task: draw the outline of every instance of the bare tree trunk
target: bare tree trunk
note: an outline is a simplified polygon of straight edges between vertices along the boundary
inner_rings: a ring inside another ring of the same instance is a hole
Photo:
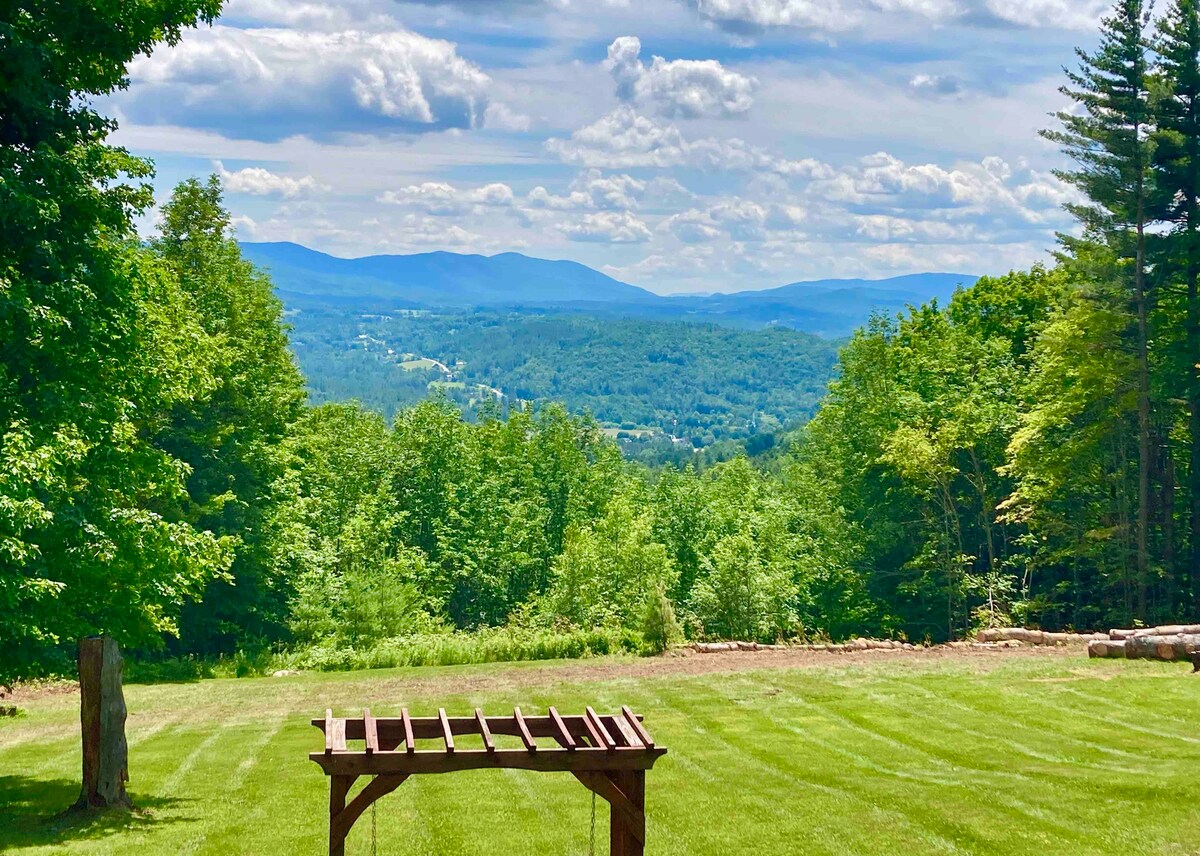
[[[128,777],[127,745],[125,733],[126,709],[122,689],[122,662],[118,645],[113,638],[102,636],[82,639],[79,644],[78,662],[80,685],[83,762],[83,783],[80,796],[73,808],[79,809],[131,805],[124,787]]]
[[[1144,621],[1146,617],[1149,576],[1149,536],[1151,524],[1151,398],[1149,356],[1148,301],[1145,271],[1146,256],[1144,179],[1138,178],[1137,246],[1135,266],[1135,284],[1137,319],[1138,431],[1139,456],[1138,465],[1138,503],[1136,529],[1137,599],[1136,617]]]
[[[1189,600],[1188,607],[1200,616],[1200,290],[1198,286],[1200,275],[1194,263],[1189,266],[1187,324],[1186,340],[1190,359],[1196,361],[1191,370],[1188,401],[1190,440],[1190,465],[1188,477],[1190,500],[1190,559],[1186,584]]]
[[[1156,444],[1160,451],[1160,466],[1161,480],[1159,493],[1160,497],[1159,507],[1162,530],[1162,555],[1163,567],[1170,570],[1170,577],[1166,582],[1165,596],[1160,599],[1167,609],[1174,611],[1178,609],[1185,583],[1178,571],[1175,544],[1176,535],[1175,524],[1176,509],[1175,504],[1176,475],[1174,458],[1170,446],[1169,429],[1160,429]]]

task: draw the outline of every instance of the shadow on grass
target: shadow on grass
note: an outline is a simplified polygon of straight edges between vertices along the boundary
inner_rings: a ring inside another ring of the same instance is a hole
[[[19,847],[52,846],[78,839],[100,839],[113,834],[151,828],[164,823],[189,822],[191,818],[179,815],[178,809],[192,801],[184,799],[156,797],[132,794],[135,809],[67,811],[79,795],[80,783],[60,779],[44,780],[0,773],[0,852]],[[171,810],[171,817],[163,817],[163,811]]]

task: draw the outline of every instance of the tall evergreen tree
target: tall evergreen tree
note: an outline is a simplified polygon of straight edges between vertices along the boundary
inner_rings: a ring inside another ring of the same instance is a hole
[[[1116,276],[1132,307],[1136,366],[1138,458],[1138,504],[1136,520],[1137,613],[1140,618],[1146,615],[1151,559],[1153,438],[1149,331],[1151,302],[1147,272],[1147,237],[1152,187],[1152,123],[1148,47],[1146,39],[1150,10],[1145,0],[1118,0],[1113,13],[1102,21],[1100,46],[1093,54],[1079,48],[1080,71],[1065,70],[1070,83],[1060,90],[1080,107],[1079,111],[1057,113],[1062,129],[1042,132],[1047,139],[1060,144],[1077,165],[1073,170],[1058,170],[1058,176],[1081,191],[1087,201],[1067,206],[1084,227],[1083,239],[1063,235],[1061,239],[1069,255],[1087,255],[1093,241],[1106,245],[1117,262]]]
[[[1186,402],[1188,446],[1187,464],[1188,526],[1189,549],[1183,552],[1179,566],[1180,585],[1189,608],[1200,608],[1200,413],[1200,178],[1200,8],[1195,0],[1175,0],[1160,22],[1155,46],[1164,90],[1155,105],[1158,130],[1156,137],[1157,196],[1156,217],[1173,225],[1157,261],[1162,280],[1183,281],[1183,335],[1177,346],[1172,348],[1169,387]]]

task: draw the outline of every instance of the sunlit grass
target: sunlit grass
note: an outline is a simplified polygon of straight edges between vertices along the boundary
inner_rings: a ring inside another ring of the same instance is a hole
[[[1200,852],[1200,683],[1170,664],[1090,662],[1073,657],[1015,657],[1003,660],[881,658],[870,663],[819,668],[663,677],[624,677],[636,662],[601,673],[555,664],[414,669],[128,687],[131,793],[144,812],[87,818],[54,816],[76,796],[79,765],[76,698],[70,694],[33,699],[22,717],[0,721],[0,850],[28,853],[249,854],[324,853],[326,845],[327,780],[307,756],[322,740],[308,720],[329,706],[347,715],[366,705],[381,716],[407,705],[416,712],[525,709],[635,706],[669,754],[648,776],[649,854],[1017,854],[1186,856]],[[590,795],[567,775],[486,771],[413,779],[378,804],[379,854],[532,854],[587,853]],[[369,853],[369,814],[354,828],[347,853]],[[607,853],[607,811],[598,809],[597,853]]]

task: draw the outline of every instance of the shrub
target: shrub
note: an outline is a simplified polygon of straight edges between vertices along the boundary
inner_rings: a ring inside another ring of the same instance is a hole
[[[667,650],[669,646],[681,640],[682,631],[676,619],[674,608],[664,589],[660,587],[650,593],[647,598],[642,618],[643,651],[648,654],[660,654]]]

